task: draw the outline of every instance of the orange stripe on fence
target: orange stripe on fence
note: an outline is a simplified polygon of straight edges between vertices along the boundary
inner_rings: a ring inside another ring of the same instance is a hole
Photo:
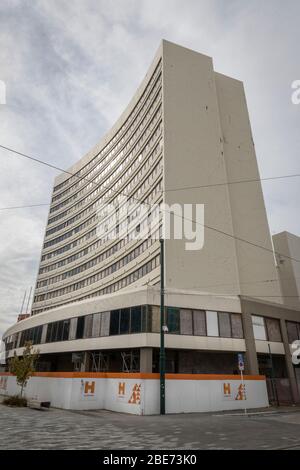
[[[34,373],[34,377],[59,378],[100,378],[141,379],[159,379],[160,375],[157,373],[126,373],[122,372],[118,373],[110,372],[38,372]],[[240,380],[240,375],[220,374],[166,374],[166,379],[169,380],[235,380]],[[265,375],[244,375],[244,380],[265,380]],[[13,374],[2,372],[0,376],[8,376]]]

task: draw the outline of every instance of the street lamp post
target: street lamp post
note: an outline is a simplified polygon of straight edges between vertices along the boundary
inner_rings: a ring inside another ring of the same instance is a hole
[[[165,327],[164,296],[164,242],[163,238],[160,238],[160,414],[163,415],[165,414],[165,346],[164,341]]]

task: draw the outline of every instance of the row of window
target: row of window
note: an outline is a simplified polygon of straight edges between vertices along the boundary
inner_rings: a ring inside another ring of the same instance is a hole
[[[102,199],[105,195],[105,203],[112,196],[114,200],[119,196],[120,188],[126,183],[125,187],[122,188],[122,193],[129,194],[136,187],[136,183],[140,181],[152,166],[157,152],[157,147],[161,148],[161,142],[157,142],[161,135],[161,120],[160,123],[156,128],[150,139],[146,145],[143,151],[119,178],[115,178],[116,180],[113,185],[109,187],[109,181],[104,185],[93,185],[96,189],[70,209],[70,212],[77,210],[76,216],[68,220],[76,219],[77,220],[82,218],[91,211],[91,208],[95,209],[101,203],[103,203]],[[93,200],[95,201],[80,212],[77,211],[83,204],[86,205]],[[65,227],[59,225],[52,228],[48,231],[54,232],[63,228]],[[44,244],[44,247],[51,246],[51,243],[56,239],[52,239]],[[72,233],[76,229],[82,230],[81,226],[79,225],[69,232]],[[131,177],[137,168],[139,168],[139,170],[134,177]],[[118,172],[124,168],[120,166],[116,171]],[[83,224],[86,224],[86,220]]]
[[[97,234],[97,227],[90,232],[66,245],[65,245],[52,253],[59,254],[65,252],[74,248],[82,244],[87,241],[91,238],[94,238]],[[160,179],[156,184],[152,185],[152,189],[148,194],[143,200],[142,203],[147,206],[154,203],[153,202],[162,191],[162,180]],[[105,243],[105,242],[114,238],[114,229],[112,229],[99,239],[95,240],[91,245],[95,247],[94,249],[98,248]],[[132,229],[131,231],[125,239],[128,241],[132,240],[131,232],[132,232],[136,229]],[[85,247],[82,251],[84,253],[87,248],[89,253],[90,250],[89,247]],[[161,175],[156,176],[157,178]]]
[[[128,157],[123,157],[131,151],[129,157],[133,153],[137,153],[137,151],[141,145],[140,141],[143,133],[145,134],[154,127],[157,115],[161,113],[161,89],[157,94],[149,109],[140,125],[135,128],[130,130],[131,134],[126,142],[118,153],[115,158],[107,161],[105,167],[99,163],[94,168],[84,179],[84,181],[81,180],[81,185],[76,185],[57,196],[52,199],[52,205],[57,199],[61,199],[61,194],[67,198],[61,200],[59,204],[53,207],[61,207],[62,202],[64,205],[81,196],[84,195],[93,188],[95,183],[100,183],[106,177],[106,181],[111,181],[114,175],[119,173],[119,166],[124,166],[129,162]],[[71,195],[67,194],[72,190]],[[105,176],[112,173],[110,176]]]
[[[281,333],[280,320],[272,318],[263,317],[254,315],[252,315],[252,321],[254,337],[255,339],[276,342],[282,342],[282,337]]]
[[[78,259],[86,255],[92,251],[96,250],[101,247],[102,241],[98,239],[96,242],[90,245],[84,249],[67,258],[53,264],[40,268],[39,275],[59,268],[73,262]],[[114,255],[121,249],[130,241],[130,237],[122,238],[115,244],[88,262],[83,264],[84,266],[88,266],[88,263],[91,262],[93,267],[95,259],[95,264],[102,262],[111,256]],[[150,224],[158,216],[155,209],[150,215],[148,219]],[[82,265],[79,265],[78,268],[80,269]]]
[[[80,238],[73,241],[73,242],[55,250],[42,255],[41,262],[45,261],[61,254],[68,250],[73,248],[78,245],[81,241],[83,237]],[[47,268],[54,266],[54,268],[59,267],[64,264],[56,266],[57,263],[64,263],[64,259],[58,262],[41,268],[43,270],[50,270]],[[158,154],[159,148],[159,144],[154,151],[152,155],[154,160]],[[92,209],[96,209],[98,205],[102,204],[101,199],[92,205]],[[144,199],[143,203],[147,204],[152,198],[151,194]],[[117,204],[118,202],[122,202],[120,197],[119,197],[109,204],[113,203]],[[69,257],[67,262],[71,262],[74,261],[73,257]],[[137,195],[134,193],[130,196],[132,198]],[[96,248],[99,246],[97,244]],[[80,258],[80,251],[79,256]]]
[[[81,300],[92,297],[102,295],[109,294],[117,291],[124,288],[140,279],[148,274],[157,267],[159,266],[159,256],[157,256],[142,266],[138,269],[129,274],[118,281],[111,284],[93,293],[86,296],[81,297],[76,300]],[[43,301],[67,294],[87,286],[99,280],[98,276],[96,276],[92,283],[91,281],[87,282],[87,279],[55,291],[49,292],[44,294],[36,295],[34,299],[34,303]],[[75,300],[73,297],[73,302]]]
[[[53,322],[33,328],[25,330],[19,334],[14,335],[7,339],[16,347],[23,347],[27,341],[37,344],[88,338],[147,332],[160,333],[160,307],[147,305],[119,309]],[[243,331],[241,315],[234,313],[184,309],[172,307],[165,307],[165,323],[167,327],[167,332],[172,334],[232,338],[243,338]]]
[[[89,206],[83,211],[75,215],[69,219],[58,225],[46,231],[47,236],[70,225],[74,223],[78,220],[89,214],[96,207],[96,203],[94,203]],[[158,145],[154,148],[150,154],[146,152],[145,147],[140,153],[134,164],[141,163],[139,162],[144,161],[143,165],[147,167],[147,168],[151,166],[157,154],[161,148],[161,140]],[[130,156],[134,154],[130,154],[125,160],[124,162],[120,164],[121,170],[125,167],[127,163],[127,158],[132,157]],[[48,225],[54,222],[54,218],[48,220]],[[66,216],[65,212],[63,216]]]
[[[152,211],[149,215],[145,213],[145,219],[135,227],[131,228],[129,233],[124,232],[122,236],[122,232],[115,233],[114,229],[101,237],[99,245],[103,244],[109,240],[117,238],[123,239],[123,235],[125,242],[119,246],[122,247],[131,241],[145,239],[144,251],[152,245],[152,240],[155,240],[159,238],[159,232],[158,228],[154,228],[159,224],[159,203],[152,206]],[[110,249],[103,253],[102,253],[93,259],[71,270],[52,277],[37,282],[37,289],[50,285],[68,278],[93,267],[108,257],[107,254],[115,254],[117,249]],[[141,254],[138,250],[137,246],[136,257],[133,249],[129,254],[125,254],[123,258],[117,262],[112,264],[114,270],[109,270],[110,268],[100,271],[99,280],[118,270],[133,259]],[[161,189],[161,182],[152,191],[151,196],[154,197]],[[87,283],[89,284],[93,282],[89,276]],[[98,229],[96,227],[96,235]],[[118,247],[117,243],[114,247]],[[75,290],[79,288],[78,285]]]
[[[54,188],[54,192],[58,192],[63,188],[68,185],[70,185],[74,182],[78,182],[78,177],[85,177],[92,166],[99,161],[103,161],[107,152],[109,152],[112,147],[118,148],[119,142],[117,143],[121,136],[127,129],[131,127],[133,123],[137,118],[141,108],[145,108],[150,100],[151,101],[152,97],[151,95],[153,86],[157,85],[157,82],[161,83],[161,62],[159,62],[140,99],[124,123],[115,135],[106,146],[102,149],[100,153],[82,168],[73,176],[59,184]]]
[[[114,263],[89,277],[85,279],[87,285],[102,279],[117,271],[132,261],[139,256],[154,244],[159,238],[159,229],[152,236],[152,237],[145,240],[138,246]],[[86,263],[71,270],[63,273],[48,280],[39,281],[37,284],[37,288],[44,287],[63,280],[67,279],[67,278],[78,274],[100,263],[101,263],[101,255]]]
[[[86,203],[92,198],[94,198],[101,190],[105,196],[105,201],[106,203],[111,196],[114,198],[110,202],[111,204],[120,201],[120,188],[127,180],[126,186],[122,190],[122,196],[124,199],[124,194],[129,197],[130,191],[135,190],[131,197],[139,198],[143,194],[145,187],[145,183],[138,185],[138,184],[152,167],[153,161],[151,161],[156,156],[154,151],[149,158],[145,165],[141,165],[138,158],[136,162],[136,168],[139,164],[140,168],[139,171],[128,181],[135,168],[130,167],[110,189],[99,187],[87,198],[77,205],[79,206]],[[90,224],[89,220],[87,220],[80,225],[57,237],[47,241],[44,244],[44,248],[54,245],[72,236],[79,231],[83,230],[86,226]],[[161,136],[161,124],[156,130],[151,139],[147,151],[157,148],[157,138]],[[98,201],[94,203],[94,209],[103,204],[103,200],[98,197]],[[92,217],[96,217],[93,214]]]
[[[161,119],[161,106],[158,106],[156,112],[143,133],[139,135],[135,135],[134,141],[129,148],[125,158],[124,154],[120,155],[120,162],[117,168],[111,169],[109,165],[100,172],[93,181],[89,182],[85,180],[87,191],[83,188],[79,193],[74,193],[66,199],[56,205],[51,207],[50,213],[58,210],[65,206],[68,206],[68,213],[73,212],[87,202],[91,200],[103,190],[107,195],[110,190],[109,185],[113,188],[121,184],[119,175],[123,172],[125,167],[127,167],[127,177],[133,171],[133,167],[136,163],[135,160],[149,149],[153,141],[153,134],[157,135],[157,127]],[[71,203],[75,200],[75,204]],[[88,194],[86,193],[90,190]]]
[[[98,313],[54,322],[25,330],[6,338],[5,341],[7,350],[23,346],[29,340],[34,344],[46,343],[96,337],[145,332],[160,333],[160,306],[137,306]],[[166,321],[168,333],[172,334],[232,338],[243,338],[242,318],[240,314],[233,313],[186,309],[171,307],[166,307]],[[282,341],[280,325],[280,320],[253,315],[252,320],[255,339],[278,342]],[[300,323],[286,321],[289,343],[300,339]]]

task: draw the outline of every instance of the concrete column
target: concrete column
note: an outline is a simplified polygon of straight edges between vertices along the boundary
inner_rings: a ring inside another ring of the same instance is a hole
[[[246,374],[255,375],[259,374],[259,370],[256,350],[255,341],[253,330],[251,314],[243,311],[242,315],[244,335],[245,339],[246,349]]]
[[[152,348],[141,348],[140,351],[140,372],[145,373],[152,373],[152,358],[153,352]]]
[[[88,371],[89,363],[89,354],[88,352],[84,352],[84,357],[82,362],[80,371],[82,372],[86,372]]]
[[[300,398],[297,384],[295,374],[294,367],[292,362],[292,358],[289,344],[286,323],[284,319],[280,319],[280,323],[283,343],[284,344],[285,354],[285,359],[288,376],[290,383],[291,388],[292,396],[294,403],[298,403],[300,402]]]

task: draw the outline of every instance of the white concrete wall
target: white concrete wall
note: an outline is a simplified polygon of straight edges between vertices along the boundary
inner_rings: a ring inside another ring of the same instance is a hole
[[[164,202],[168,204],[205,204],[204,224],[233,235],[233,230],[228,187],[225,185],[210,187],[206,185],[227,182],[226,166],[224,160],[221,129],[212,58],[206,56],[168,42],[163,41],[163,103],[164,135]],[[165,243],[165,282],[167,288],[197,289],[208,292],[232,294],[239,294],[239,280],[234,239],[222,235],[206,228],[204,235],[204,246],[201,250],[189,251],[185,249],[186,240],[169,239]],[[175,189],[195,186],[195,189]],[[203,226],[196,227],[202,230]]]
[[[272,301],[278,303],[282,303],[281,292],[278,275],[272,250],[271,238],[265,206],[253,139],[251,129],[243,83],[239,81],[215,72],[215,81],[217,93],[225,162],[228,182],[255,180],[247,183],[233,184],[228,185],[234,236],[265,248],[265,250],[257,246],[251,245],[239,240],[235,240],[240,286],[240,294]],[[273,280],[267,283],[266,280]]]
[[[159,414],[159,381],[156,375],[147,379],[141,374],[130,374],[130,379],[121,374],[115,374],[116,377],[101,378],[86,374],[81,377],[72,377],[72,373],[67,377],[57,377],[54,373],[52,377],[45,377],[37,376],[30,379],[25,390],[25,396],[43,401],[51,401],[51,406],[60,408],[78,410],[103,409],[140,415]],[[254,378],[249,380],[245,376],[245,400],[238,400],[241,383],[239,376],[220,376],[220,378],[207,379],[195,375],[196,379],[166,379],[166,413],[177,413],[202,412],[242,409],[246,407],[250,409],[268,406],[268,401],[265,380]],[[13,376],[0,374],[0,395],[16,395],[20,390]]]
[[[300,262],[296,260],[300,260],[300,237],[288,232],[282,232],[273,236],[274,250],[280,255],[277,255],[279,277],[285,304],[291,307],[299,309],[300,307]]]

